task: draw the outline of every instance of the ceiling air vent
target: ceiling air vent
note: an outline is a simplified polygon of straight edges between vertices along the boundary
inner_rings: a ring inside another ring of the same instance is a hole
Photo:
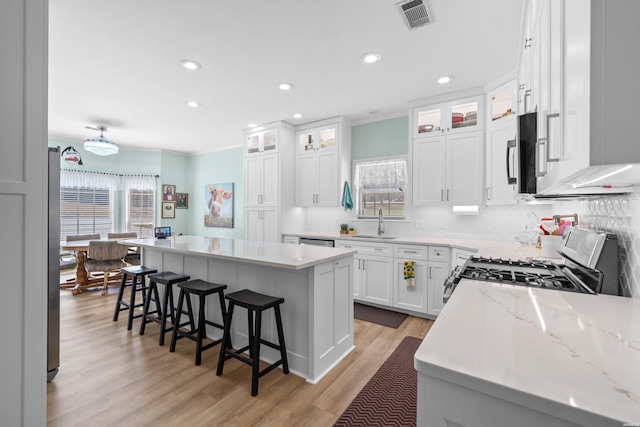
[[[406,0],[397,4],[403,17],[403,18],[409,29],[414,29],[423,26],[432,22],[431,12],[427,8],[423,0]]]

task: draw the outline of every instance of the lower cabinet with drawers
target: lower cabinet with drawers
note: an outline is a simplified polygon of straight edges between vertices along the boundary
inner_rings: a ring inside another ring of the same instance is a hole
[[[359,252],[354,257],[354,300],[401,309],[405,311],[435,316],[439,314],[443,306],[444,281],[450,271],[450,248],[446,247],[408,244],[399,244],[355,241],[351,240],[336,240],[334,246],[355,249]],[[414,269],[414,278],[412,283],[404,278],[404,261],[412,261]]]

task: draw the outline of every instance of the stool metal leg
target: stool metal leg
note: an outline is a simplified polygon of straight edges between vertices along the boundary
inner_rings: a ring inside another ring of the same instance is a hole
[[[123,273],[120,288],[118,294],[116,305],[113,318],[113,321],[117,321],[119,316],[120,308],[121,303],[123,296],[127,274]]]

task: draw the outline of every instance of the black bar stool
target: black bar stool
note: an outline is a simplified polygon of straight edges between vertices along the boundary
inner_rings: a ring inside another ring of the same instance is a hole
[[[170,271],[166,271],[149,275],[149,282],[147,295],[145,301],[141,325],[139,334],[144,335],[146,324],[150,322],[154,322],[160,324],[160,328],[159,345],[164,345],[165,333],[171,331],[174,326],[167,328],[167,314],[173,326],[175,322],[175,308],[173,294],[173,284],[188,281],[190,276],[179,274]],[[149,312],[150,298],[152,291],[157,298],[158,293],[157,288],[157,283],[165,285],[165,290],[162,302],[162,307],[156,307],[157,313]],[[187,300],[188,310],[189,322],[178,326],[183,326],[190,324],[192,329],[195,329],[195,324],[193,318],[191,304],[190,300]]]
[[[143,307],[146,296],[146,291],[148,288],[145,284],[145,276],[158,271],[141,265],[135,266],[125,267],[121,268],[122,278],[114,313],[113,321],[118,321],[119,311],[129,310],[128,317],[127,330],[131,330],[134,318],[142,317],[142,314],[134,315],[134,308]],[[129,302],[123,300],[124,291],[126,287],[130,287],[131,291],[130,295]],[[136,305],[136,293],[142,292],[142,301]],[[127,284],[127,276],[131,276],[131,282]],[[158,305],[157,291],[154,302]]]
[[[206,324],[219,328],[224,331],[224,326],[205,319],[205,304],[206,296],[217,293],[219,297],[220,308],[222,316],[223,322],[226,318],[226,306],[224,298],[223,290],[227,288],[227,285],[216,284],[197,279],[178,284],[180,291],[178,300],[178,304],[176,308],[177,318],[174,324],[172,338],[170,346],[170,352],[174,352],[177,339],[184,337],[188,338],[196,342],[196,355],[195,364],[199,366],[201,363],[201,352],[223,342],[222,339],[215,340],[203,347],[202,342],[206,335]],[[191,294],[197,295],[199,299],[198,326],[187,331],[179,328],[183,305],[185,297],[189,302]]]
[[[258,293],[246,289],[225,295],[229,302],[223,338],[223,345],[220,352],[216,375],[222,375],[224,365],[224,361],[232,357],[252,366],[252,376],[251,395],[256,396],[258,392],[258,379],[278,366],[283,364],[283,373],[288,374],[289,370],[283,331],[280,308],[280,304],[284,303],[284,298],[274,297]],[[231,349],[230,334],[230,327],[235,305],[246,308],[248,313],[248,323],[249,345],[237,350]],[[270,308],[274,308],[275,317],[279,342],[279,345],[261,339],[262,312]],[[281,359],[270,365],[261,371],[259,370],[260,354],[260,347],[261,343],[280,351]],[[240,354],[249,349],[249,358]],[[253,317],[255,312],[255,326]]]

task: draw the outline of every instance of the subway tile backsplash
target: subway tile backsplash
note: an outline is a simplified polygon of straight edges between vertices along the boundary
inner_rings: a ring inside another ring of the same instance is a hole
[[[578,214],[580,223],[595,229],[606,231],[618,235],[620,250],[620,278],[625,294],[640,299],[640,291],[637,284],[640,277],[640,220],[638,216],[640,209],[640,193],[636,192],[625,196],[605,197],[586,200],[567,201],[546,205],[491,206],[482,208],[478,216],[452,215],[450,207],[414,207],[411,213],[411,221],[399,222],[385,221],[386,235],[437,237],[464,239],[504,241],[515,241],[515,235],[526,235],[525,225],[529,225],[531,236],[539,218],[559,214]],[[308,208],[306,212],[306,231],[338,231],[340,223],[347,223],[360,234],[376,234],[378,224],[374,221],[357,221],[352,211],[345,212],[343,208]],[[424,220],[424,228],[416,228],[416,220]]]

